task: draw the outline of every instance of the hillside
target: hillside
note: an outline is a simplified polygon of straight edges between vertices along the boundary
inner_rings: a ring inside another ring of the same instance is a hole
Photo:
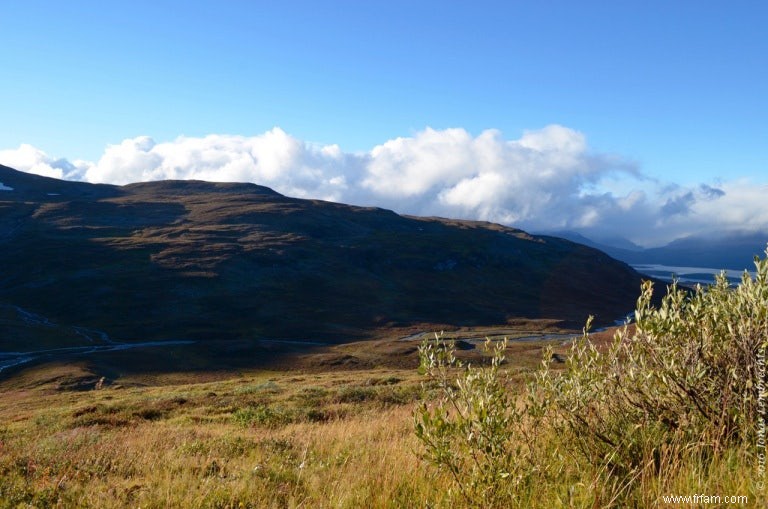
[[[260,185],[168,181],[116,186],[60,181],[0,167],[0,304],[39,315],[57,324],[98,329],[121,341],[185,339],[211,340],[268,338],[334,342],[363,338],[374,329],[419,324],[480,325],[506,323],[516,318],[552,318],[581,324],[588,314],[596,314],[599,322],[609,323],[633,308],[641,278],[634,270],[594,249],[552,237],[530,235],[522,231],[490,223],[401,216],[387,210],[286,197]]]

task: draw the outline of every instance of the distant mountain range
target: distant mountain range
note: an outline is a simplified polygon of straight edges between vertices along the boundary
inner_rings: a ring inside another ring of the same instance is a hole
[[[713,232],[706,236],[694,236],[677,239],[662,247],[645,249],[621,238],[592,239],[575,231],[555,231],[547,233],[598,249],[617,259],[633,265],[650,264],[685,267],[702,267],[716,269],[727,269],[739,271],[754,269],[753,256],[763,256],[768,242],[768,232]]]
[[[71,335],[94,328],[122,341],[247,339],[254,338],[337,341],[363,337],[373,329],[414,324],[499,325],[521,317],[562,319],[581,325],[590,313],[606,324],[633,309],[642,277],[629,266],[587,246],[548,236],[535,236],[516,229],[483,222],[402,216],[387,210],[286,197],[266,187],[251,184],[168,181],[112,186],[56,180],[0,167],[0,302],[8,316],[18,310],[13,334],[20,334],[19,319],[35,315],[35,331],[47,327],[46,320],[70,326]]]

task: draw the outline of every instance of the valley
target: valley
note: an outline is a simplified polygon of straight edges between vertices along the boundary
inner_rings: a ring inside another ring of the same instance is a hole
[[[525,509],[768,508],[768,162],[767,155],[768,2],[269,2],[75,2],[2,1],[0,165],[0,509]]]
[[[171,181],[114,186],[59,181],[0,168],[0,262],[0,347],[0,509],[22,507],[179,507],[246,508],[464,506],[455,490],[455,477],[429,463],[413,430],[417,415],[441,401],[439,383],[425,376],[419,349],[437,334],[454,343],[456,359],[475,369],[494,365],[485,345],[504,347],[500,367],[511,410],[528,404],[526,389],[545,370],[558,376],[572,368],[569,358],[588,316],[596,315],[590,346],[600,353],[612,345],[617,323],[634,307],[644,275],[596,249],[569,241],[484,222],[404,216],[386,210],[286,197],[258,185]],[[544,488],[536,482],[515,492],[521,507],[548,507],[567,488],[570,507],[594,506],[613,489],[610,485],[588,486],[582,480],[602,476],[600,463],[563,461],[556,447],[572,447],[557,429],[530,425],[511,447],[535,445],[552,460],[538,465],[561,472]],[[739,490],[741,459],[724,458],[708,466],[712,472],[696,489]],[[644,486],[627,496],[632,500],[657,500],[676,483],[685,487],[693,462],[657,486]],[[669,267],[643,266],[638,268],[662,279]]]
[[[443,218],[402,216],[387,210],[287,197],[255,184],[164,181],[117,186],[55,180],[0,167],[0,179],[9,189],[0,194],[0,266],[10,268],[0,274],[0,321],[4,329],[0,350],[4,353],[5,374],[27,364],[23,358],[53,359],[55,351],[70,358],[86,353],[91,360],[119,358],[123,370],[166,370],[201,369],[224,370],[236,367],[264,367],[293,355],[295,350],[396,337],[403,330],[481,330],[496,327],[517,333],[517,324],[554,323],[562,330],[580,330],[588,315],[595,315],[597,326],[611,325],[632,308],[643,276],[597,250],[554,237],[538,236],[497,224]],[[544,332],[534,327],[529,335]]]

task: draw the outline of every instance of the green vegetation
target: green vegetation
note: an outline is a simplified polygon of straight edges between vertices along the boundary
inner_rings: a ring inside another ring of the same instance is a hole
[[[502,330],[520,338],[535,335],[536,323],[451,332],[423,344],[398,338],[420,335],[420,330],[400,330],[392,337],[287,353],[278,370],[241,367],[218,373],[197,368],[170,374],[153,368],[160,362],[146,354],[147,369],[109,375],[126,357],[124,351],[90,357],[85,361],[33,365],[0,382],[0,509],[39,507],[359,508],[435,507],[627,508],[663,507],[665,495],[748,496],[747,503],[720,507],[765,507],[760,464],[765,418],[764,353],[768,339],[768,260],[757,260],[757,278],[745,277],[736,289],[719,277],[713,286],[688,291],[673,286],[658,307],[651,306],[651,286],[643,286],[637,309],[637,323],[611,332],[586,334],[572,342],[492,339]],[[481,331],[491,336],[484,350],[466,342]],[[538,332],[556,332],[552,323],[541,323]]]
[[[602,507],[649,507],[663,505],[664,496],[680,494],[744,495],[750,506],[761,507],[765,504],[765,353],[768,342],[768,259],[756,259],[757,274],[754,280],[746,272],[737,288],[730,288],[724,274],[713,285],[688,292],[672,285],[658,309],[652,306],[652,283],[644,283],[636,312],[636,326],[620,328],[607,346],[593,343],[585,330],[583,338],[574,342],[563,370],[552,368],[547,354],[542,368],[518,398],[510,396],[510,385],[502,369],[505,343],[493,347],[490,367],[465,366],[455,358],[452,344],[439,337],[423,345],[420,351],[423,370],[438,389],[438,397],[422,404],[416,415],[416,434],[423,445],[425,457],[454,480],[454,491],[466,505],[481,507],[535,506]]]
[[[493,354],[488,367],[474,367],[455,358],[454,343],[444,340],[440,334],[433,342],[424,342],[420,350],[421,370],[428,375],[439,396],[423,402],[416,414],[416,435],[425,447],[427,458],[447,471],[455,482],[461,501],[471,506],[490,507],[506,505],[515,500],[515,493],[532,480],[538,466],[534,458],[537,428],[531,425],[531,415],[525,406],[519,406],[506,373],[500,370],[507,344],[506,339],[493,345],[488,339],[485,349]],[[452,373],[457,369],[463,369],[462,375],[455,379]]]

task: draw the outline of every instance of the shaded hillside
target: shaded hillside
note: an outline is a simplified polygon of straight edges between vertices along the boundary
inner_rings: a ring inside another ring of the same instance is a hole
[[[695,236],[678,239],[662,247],[645,250],[641,253],[633,253],[621,258],[631,263],[649,263],[665,265],[676,265],[700,267],[709,267],[717,269],[748,270],[754,270],[753,260],[755,256],[760,256],[764,253],[768,239],[768,233],[762,232],[713,232],[707,236]]]
[[[115,186],[58,181],[0,167],[0,180],[7,189],[0,193],[0,304],[18,306],[61,323],[101,329],[121,340],[274,338],[346,340],[385,326],[430,323],[464,325],[501,324],[514,317],[549,317],[582,323],[589,313],[608,323],[633,308],[641,277],[629,267],[593,249],[553,237],[533,237],[522,231],[489,223],[401,216],[386,210],[286,197],[259,185],[171,181]]]

